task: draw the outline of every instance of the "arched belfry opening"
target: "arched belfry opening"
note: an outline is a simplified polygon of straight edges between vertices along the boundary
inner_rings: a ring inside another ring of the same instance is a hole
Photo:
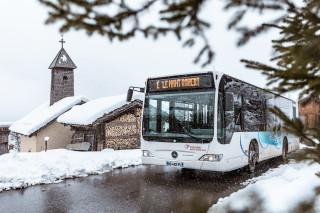
[[[65,42],[63,38],[59,41],[61,44],[61,48],[60,50],[48,68],[51,69],[51,84],[50,101],[50,105],[52,105],[56,102],[66,97],[74,96],[74,71],[77,67],[76,66],[64,48],[64,44]]]

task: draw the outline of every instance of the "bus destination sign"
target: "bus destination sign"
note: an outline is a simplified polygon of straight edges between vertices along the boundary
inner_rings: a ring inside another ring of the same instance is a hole
[[[149,80],[148,86],[150,92],[162,91],[173,90],[190,89],[207,88],[211,88],[213,84],[213,82],[212,75],[208,74],[203,74],[201,75],[184,76],[178,77],[157,79],[153,79]]]

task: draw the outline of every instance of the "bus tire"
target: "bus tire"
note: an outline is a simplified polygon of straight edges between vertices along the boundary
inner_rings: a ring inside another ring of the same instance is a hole
[[[284,137],[283,141],[282,150],[282,158],[285,162],[287,160],[288,148],[288,141],[287,137]]]
[[[253,140],[253,141],[250,142],[248,156],[248,163],[249,171],[250,173],[254,173],[255,172],[256,164],[258,163],[259,157],[259,148],[257,142]]]

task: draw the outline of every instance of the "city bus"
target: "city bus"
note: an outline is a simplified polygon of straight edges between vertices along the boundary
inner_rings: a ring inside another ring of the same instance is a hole
[[[267,109],[277,106],[291,119],[296,118],[296,103],[292,100],[219,72],[207,72],[151,78],[146,80],[145,97],[143,107],[141,135],[142,163],[146,164],[179,167],[186,169],[207,170],[225,172],[248,166],[250,172],[254,172],[257,163],[278,156],[286,157],[289,152],[296,150],[299,146],[299,141],[297,137],[284,131],[282,127],[283,122]]]

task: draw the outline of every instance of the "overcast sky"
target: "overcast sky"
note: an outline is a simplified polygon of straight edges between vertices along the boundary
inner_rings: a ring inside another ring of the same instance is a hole
[[[162,38],[156,42],[140,38],[124,43],[111,43],[105,38],[97,36],[89,37],[82,31],[68,33],[64,35],[66,41],[65,48],[78,67],[75,71],[75,95],[86,95],[90,99],[117,94],[125,93],[129,85],[143,86],[146,78],[150,76],[155,76],[188,72],[195,72],[213,70],[217,70],[257,85],[265,87],[265,79],[257,72],[246,69],[239,61],[243,58],[267,62],[271,54],[270,40],[276,33],[270,33],[252,41],[245,47],[239,48],[235,46],[237,35],[225,29],[230,15],[222,11],[221,4],[216,2],[208,5],[205,12],[207,19],[212,20],[213,27],[208,33],[210,41],[216,52],[215,60],[212,66],[205,69],[192,63],[198,49],[183,49],[174,37]],[[50,88],[50,71],[48,67],[60,48],[60,36],[57,25],[44,25],[47,10],[35,0],[23,1],[1,0],[0,5],[1,34],[0,45],[0,122],[17,120],[36,107],[49,100]]]

